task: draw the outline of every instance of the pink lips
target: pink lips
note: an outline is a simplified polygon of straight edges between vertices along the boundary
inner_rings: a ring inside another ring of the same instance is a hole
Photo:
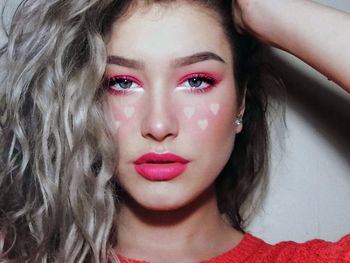
[[[174,154],[169,153],[163,154],[152,153],[148,153],[143,155],[134,162],[135,169],[140,175],[149,180],[154,181],[163,181],[170,180],[182,174],[186,169],[189,161],[181,157]]]

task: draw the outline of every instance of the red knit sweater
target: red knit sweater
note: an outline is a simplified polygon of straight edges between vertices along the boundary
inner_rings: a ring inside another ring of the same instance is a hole
[[[260,263],[281,263],[285,262],[292,263],[316,263],[320,262],[325,263],[350,263],[350,234],[344,237],[335,243],[325,241],[316,239],[303,243],[298,243],[290,241],[278,243],[279,244],[271,245],[266,243],[262,240],[249,234],[245,234],[243,238],[239,244],[227,252],[210,260],[200,261],[203,263]],[[146,261],[142,261],[132,260],[121,257],[120,259],[122,263],[146,263]]]

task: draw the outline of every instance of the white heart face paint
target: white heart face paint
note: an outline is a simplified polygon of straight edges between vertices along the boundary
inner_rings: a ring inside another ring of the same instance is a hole
[[[134,114],[135,112],[135,108],[133,107],[125,107],[124,109],[124,113],[126,117],[126,118],[130,119]]]
[[[197,109],[193,106],[185,106],[183,111],[185,115],[188,119],[191,119],[193,117],[196,110]],[[209,124],[208,119],[201,119],[197,121],[197,123],[198,127],[203,131],[205,131],[208,127]],[[220,110],[220,104],[216,103],[213,103],[209,105],[210,111],[213,115],[218,115],[218,114]]]
[[[207,129],[208,125],[208,120],[204,119],[205,120],[198,120],[197,125],[198,123],[199,128],[204,131],[205,130]]]
[[[121,122],[119,121],[115,121],[114,124],[115,124],[115,128],[118,129],[120,128],[121,124]]]
[[[216,103],[217,104],[211,104],[210,107],[211,112],[215,115],[217,115],[220,109],[220,105]]]
[[[189,119],[194,115],[195,111],[195,107],[184,107],[184,112],[185,116]]]

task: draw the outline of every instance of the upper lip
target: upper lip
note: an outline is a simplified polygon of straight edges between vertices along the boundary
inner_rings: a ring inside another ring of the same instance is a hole
[[[147,153],[139,157],[135,162],[134,160],[134,164],[139,165],[137,164],[151,163],[155,163],[159,164],[166,163],[181,163],[185,164],[189,162],[189,160],[187,160],[184,158],[175,154],[169,153],[161,153],[163,154],[155,153]]]

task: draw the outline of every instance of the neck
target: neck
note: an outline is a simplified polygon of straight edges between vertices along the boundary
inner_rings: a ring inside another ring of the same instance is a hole
[[[133,258],[140,258],[151,251],[156,251],[159,257],[159,251],[176,251],[183,254],[183,250],[187,249],[191,251],[201,250],[205,246],[212,245],[215,241],[217,245],[225,243],[223,252],[232,247],[238,238],[238,231],[234,230],[224,222],[217,206],[216,196],[214,186],[206,191],[200,196],[190,203],[183,207],[169,211],[158,211],[150,210],[141,206],[130,198],[126,197],[123,205],[120,211],[118,223],[118,253]],[[209,253],[215,253],[205,249]],[[214,242],[208,242],[210,240]]]

